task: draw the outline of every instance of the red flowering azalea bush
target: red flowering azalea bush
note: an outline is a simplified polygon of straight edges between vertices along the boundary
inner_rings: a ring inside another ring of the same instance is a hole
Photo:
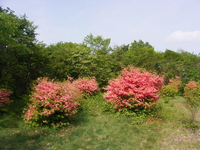
[[[80,78],[74,81],[73,82],[73,83],[81,92],[87,96],[88,95],[93,95],[98,92],[99,92],[98,85],[98,83],[97,83],[95,78],[90,79],[88,78]]]
[[[195,120],[195,118],[196,114],[200,107],[200,82],[190,81],[189,81],[188,85],[187,83],[184,89],[184,96],[186,99],[187,108],[188,108],[191,114],[191,122],[194,122]]]
[[[78,97],[75,93],[80,93],[79,89],[75,88],[70,82],[60,83],[55,82],[46,78],[42,79],[38,79],[38,83],[34,88],[34,90],[31,97],[31,101],[32,103],[28,105],[28,107],[25,111],[24,119],[26,123],[30,124],[34,126],[45,125],[49,125],[55,127],[60,127],[68,125],[67,119],[68,120],[70,116],[74,115],[77,111],[77,106],[79,105],[77,101]],[[80,99],[80,94],[79,97]]]
[[[168,84],[162,87],[161,92],[164,97],[173,97],[177,95],[178,95],[180,84],[181,86],[181,82],[180,77],[176,76],[174,79],[170,79]]]
[[[107,99],[107,102],[112,103],[116,109],[120,112],[125,112],[125,113],[129,112],[133,112],[137,110],[142,110],[155,106],[156,102],[157,101],[159,97],[158,93],[161,88],[163,84],[163,78],[160,77],[146,71],[141,71],[141,69],[137,69],[130,66],[129,69],[124,69],[122,73],[122,75],[115,79],[113,79],[109,81],[109,85],[104,89],[107,90],[107,91],[104,96],[105,99]]]
[[[2,107],[10,103],[10,98],[9,98],[12,92],[11,90],[4,89],[0,89],[0,107]]]

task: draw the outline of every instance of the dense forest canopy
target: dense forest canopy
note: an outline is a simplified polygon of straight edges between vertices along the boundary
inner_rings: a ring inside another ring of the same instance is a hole
[[[35,31],[37,27],[32,22],[28,20],[26,16],[16,16],[13,11],[8,8],[6,9],[0,7],[0,87],[3,88],[11,89],[15,96],[19,96],[25,93],[29,90],[31,83],[39,77],[50,77],[50,78],[62,81],[70,77],[76,78],[81,77],[96,77],[97,80],[101,88],[105,87],[108,83],[108,80],[119,75],[122,69],[123,68],[129,65],[136,67],[144,68],[149,71],[155,72],[165,78],[165,83],[168,83],[169,78],[174,78],[175,76],[179,76],[183,82],[182,89],[186,83],[191,80],[196,81],[200,81],[200,56],[184,51],[175,52],[171,50],[167,50],[164,52],[157,52],[152,45],[141,40],[137,41],[134,41],[128,45],[123,45],[112,47],[110,45],[111,39],[107,38],[106,39],[101,36],[95,36],[91,34],[88,35],[84,38],[82,43],[60,42],[55,44],[47,45],[37,40]]]

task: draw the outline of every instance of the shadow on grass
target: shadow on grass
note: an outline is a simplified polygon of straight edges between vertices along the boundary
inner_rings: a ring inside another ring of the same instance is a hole
[[[3,114],[5,115],[1,115],[0,118],[0,129],[9,128],[18,128],[20,124],[22,121],[22,120],[21,116],[11,115]]]
[[[14,108],[10,107],[7,111],[1,112],[0,113],[0,129],[5,128],[18,128],[20,123],[21,123],[23,119],[22,116],[22,112],[20,108]]]
[[[42,147],[38,144],[40,140],[40,136],[39,134],[35,134],[29,135],[27,132],[25,135],[21,135],[23,134],[19,132],[20,133],[12,133],[9,135],[2,135],[1,133],[0,138],[0,149],[5,150],[27,150],[38,149],[42,149]]]
[[[27,100],[28,98],[24,96],[22,97],[24,98],[20,98],[12,101],[9,106],[5,107],[5,108],[0,110],[0,129],[3,128],[18,128],[20,123],[22,122],[23,118],[22,119],[23,114],[23,110],[26,105],[27,107]]]
[[[0,112],[0,149],[3,150],[19,150],[43,149],[37,144],[40,139],[40,135],[38,134],[28,134],[31,132],[24,132],[23,129],[24,127],[22,115],[23,115],[22,111],[23,111],[24,106],[26,106],[26,101],[22,99],[18,99],[20,100],[15,100],[7,107]]]
[[[69,121],[70,125],[76,126],[80,125],[84,125],[90,122],[90,114],[89,116],[86,112],[82,111],[80,111],[72,117]]]

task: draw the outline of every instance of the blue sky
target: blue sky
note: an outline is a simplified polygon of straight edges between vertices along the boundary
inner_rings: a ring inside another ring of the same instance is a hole
[[[170,49],[176,51],[180,49],[193,53],[198,54],[200,53],[200,0],[168,0],[170,1],[162,0],[0,0],[1,1],[0,5],[4,7],[10,7],[18,15],[26,14],[29,20],[34,22],[35,25],[39,25],[36,31],[38,34],[37,39],[47,44],[52,44],[60,41],[67,42],[81,43],[86,36],[91,33],[95,36],[100,35],[106,38],[111,38],[111,46],[117,45],[128,44],[132,43],[135,40],[142,40],[149,43],[154,47],[156,51],[165,51],[166,49]]]

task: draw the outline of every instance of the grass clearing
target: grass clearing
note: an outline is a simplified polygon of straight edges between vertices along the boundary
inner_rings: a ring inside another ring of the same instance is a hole
[[[189,114],[184,105],[185,98],[177,97],[166,103],[164,99],[161,98],[158,103],[162,108],[157,117],[150,117],[146,118],[140,117],[130,117],[119,115],[113,112],[109,112],[110,106],[108,106],[100,93],[99,95],[83,100],[82,106],[80,112],[72,118],[71,125],[65,128],[58,129],[44,128],[32,128],[25,126],[21,117],[21,109],[17,109],[20,111],[16,114],[17,110],[10,111],[9,114],[0,115],[0,149],[5,150],[11,150],[15,149],[18,150],[37,149],[60,150],[64,149],[71,150],[83,150],[87,149],[108,150],[129,150],[136,149],[140,150],[153,149],[161,149],[165,150],[172,149],[199,149],[200,145],[200,130],[195,131],[185,128],[184,124],[188,117],[189,119]],[[200,115],[198,113],[197,120],[200,120]]]

